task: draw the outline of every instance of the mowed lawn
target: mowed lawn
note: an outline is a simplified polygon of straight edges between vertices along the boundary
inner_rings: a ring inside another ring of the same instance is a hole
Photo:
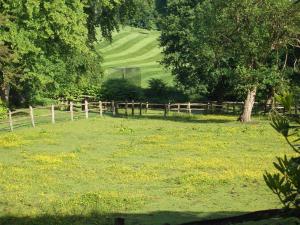
[[[105,41],[99,43],[97,48],[103,57],[103,66],[105,73],[104,78],[106,79],[111,78],[113,74],[116,73],[116,68],[134,68],[136,67],[140,69],[141,79],[141,87],[148,87],[148,80],[155,78],[164,80],[168,85],[173,85],[173,78],[170,71],[166,70],[160,63],[162,56],[162,50],[159,46],[159,40],[160,31],[150,31],[142,29],[128,27],[124,27],[121,31],[113,34],[113,39],[112,43]],[[119,73],[118,76],[113,76],[115,78],[117,77],[122,78],[122,73]],[[126,74],[126,77],[130,78],[131,74]]]
[[[0,133],[0,224],[41,224],[113,224],[113,218],[120,216],[125,217],[127,225],[149,225],[169,223],[174,224],[191,221],[233,215],[253,211],[281,207],[275,196],[267,189],[262,176],[265,170],[273,171],[272,163],[276,156],[281,156],[285,153],[291,153],[284,141],[270,126],[268,121],[258,120],[251,124],[243,125],[235,121],[237,117],[201,115],[183,119],[171,117],[166,120],[158,118],[112,118],[107,116],[75,121],[41,125],[36,128],[23,128],[11,133]],[[283,221],[267,221],[246,224],[294,224],[291,218]]]

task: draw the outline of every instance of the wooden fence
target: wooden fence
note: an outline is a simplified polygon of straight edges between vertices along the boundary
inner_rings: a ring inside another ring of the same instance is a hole
[[[12,131],[16,128],[27,126],[35,127],[37,123],[38,124],[45,123],[50,123],[54,124],[59,121],[68,121],[66,120],[74,121],[76,117],[77,119],[83,118],[88,119],[92,115],[98,115],[103,116],[103,113],[109,111],[110,106],[112,102],[91,102],[85,101],[84,103],[76,102],[67,102],[49,106],[41,107],[33,107],[31,106],[27,109],[20,109],[12,111],[8,110],[8,119],[0,121],[0,131],[4,131],[8,130]]]
[[[236,115],[242,112],[243,106],[243,102],[225,102],[221,103],[215,102],[189,103],[173,103],[163,104],[143,102],[136,102],[132,101],[128,102],[117,102],[113,101],[109,102],[89,102],[86,100],[83,102],[64,102],[57,105],[53,105],[45,107],[33,107],[31,106],[27,109],[21,109],[8,112],[8,120],[4,120],[0,121],[0,130],[8,130],[12,131],[16,128],[24,126],[30,126],[34,127],[38,124],[43,123],[56,123],[57,121],[66,120],[75,121],[73,120],[83,118],[87,119],[91,116],[102,116],[105,114],[109,114],[113,116],[131,116],[155,113],[160,115],[166,117],[171,113],[185,113],[190,115],[195,114],[231,114]],[[253,114],[264,114],[269,112],[272,107],[257,103],[255,103],[253,110]],[[277,111],[286,112],[283,106],[276,106]],[[294,106],[292,110],[294,114],[298,115],[298,107]]]

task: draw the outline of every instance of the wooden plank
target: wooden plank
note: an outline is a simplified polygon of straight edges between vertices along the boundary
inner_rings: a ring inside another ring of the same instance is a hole
[[[115,103],[113,100],[111,103],[111,108],[112,114],[114,117],[116,113],[115,108]]]
[[[70,111],[71,121],[74,121],[74,113],[73,106],[74,108],[73,102],[70,102]]]
[[[191,107],[191,103],[189,102],[187,107],[189,115],[191,115],[192,112]]]
[[[10,110],[9,111],[8,113],[9,117],[9,123],[10,129],[13,133],[13,125],[12,114]]]
[[[55,122],[55,107],[52,103],[51,108],[51,121],[53,125]]]
[[[85,118],[88,119],[89,117],[89,111],[88,106],[88,102],[86,99],[85,101],[84,107],[85,111]]]
[[[149,103],[147,101],[146,104],[145,113],[147,114],[149,106]]]
[[[164,116],[166,119],[167,115],[167,106],[168,108],[167,104],[165,104],[164,111]]]
[[[102,118],[103,115],[103,106],[101,101],[99,101],[99,113]]]
[[[134,104],[134,100],[132,100],[131,109],[132,112],[131,113],[132,116],[134,116],[134,106],[135,108]]]
[[[117,101],[115,104],[115,114],[118,115],[119,113],[119,103]]]
[[[126,100],[125,105],[125,116],[128,116],[128,102]]]
[[[30,114],[31,121],[32,127],[36,128],[35,127],[34,113],[33,107],[32,109],[32,106],[29,106]]]
[[[142,103],[140,103],[139,106],[139,115],[142,116]]]

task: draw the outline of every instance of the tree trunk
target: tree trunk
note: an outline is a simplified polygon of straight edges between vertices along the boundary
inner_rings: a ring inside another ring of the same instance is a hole
[[[247,97],[244,103],[243,111],[238,120],[242,122],[250,122],[251,120],[251,116],[253,107],[255,102],[255,98],[257,90],[257,88],[256,87],[252,88],[254,89],[248,90]]]

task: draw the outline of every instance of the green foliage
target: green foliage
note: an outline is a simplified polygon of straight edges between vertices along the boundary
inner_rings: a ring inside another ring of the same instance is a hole
[[[282,134],[285,139],[289,145],[294,151],[298,156],[293,157],[289,159],[285,154],[284,158],[277,157],[277,162],[274,163],[274,167],[276,168],[278,172],[273,174],[266,172],[264,178],[266,183],[273,193],[277,195],[282,204],[287,208],[293,207],[300,208],[300,156],[299,158],[300,150],[300,132],[300,122],[291,122],[287,117],[283,116],[276,112],[273,112],[272,116],[271,114],[272,125],[278,133]],[[279,98],[288,104],[290,101],[286,101],[286,96]]]
[[[27,103],[34,102],[37,96],[44,98],[57,98],[61,96],[67,97],[77,95],[77,92],[84,94],[91,89],[90,84],[100,87],[102,74],[101,65],[102,59],[99,52],[95,51],[94,44],[97,35],[100,39],[111,39],[111,32],[118,29],[120,23],[124,23],[126,19],[133,13],[133,1],[129,0],[99,0],[95,1],[91,0],[84,1],[78,0],[71,1],[57,0],[52,1],[42,0],[38,1],[26,0],[5,0],[0,2],[0,90],[1,98],[6,101],[11,100],[13,104],[18,102]],[[69,93],[76,88],[76,93]]]
[[[52,104],[55,104],[56,102],[57,101],[52,99],[39,96],[34,96],[34,98],[32,102],[31,101],[31,105],[44,106],[48,106]]]
[[[167,84],[162,80],[153,78],[149,80],[149,83],[148,88],[145,89],[145,96],[148,101],[158,103],[175,102],[183,102],[187,100],[187,96],[181,91],[177,89],[174,87],[167,86]]]
[[[143,92],[141,88],[137,86],[136,86],[129,81],[125,79],[109,79],[103,83],[101,88],[100,95],[102,99],[107,100],[123,101],[128,100],[128,101],[135,100],[141,100],[143,97]]]
[[[300,188],[300,157],[288,159],[286,155],[284,158],[277,158],[278,162],[274,164],[275,168],[280,172],[275,174],[265,173],[264,178],[266,183],[273,193],[277,195],[283,205],[288,208],[293,207],[300,208],[300,196],[299,192]]]
[[[289,132],[290,126],[289,121],[286,117],[282,116],[278,113],[275,110],[271,115],[271,121],[272,121],[271,125],[277,132],[281,134],[286,138],[289,136]]]
[[[104,39],[112,40],[112,32],[115,30],[119,30],[119,24],[126,24],[128,19],[132,18],[135,12],[135,0],[86,0],[87,4],[86,4],[84,9],[87,16],[87,20],[86,24],[88,29],[88,34],[89,42],[92,43],[97,40],[97,28],[100,28],[100,33]]]
[[[5,103],[4,105],[0,99],[0,119],[4,119],[7,118],[8,110],[6,106],[5,107]]]
[[[9,100],[9,95],[10,87],[12,86],[16,86],[18,81],[19,75],[20,65],[18,59],[19,61],[19,55],[14,51],[13,47],[9,41],[5,38],[6,31],[11,23],[10,17],[6,15],[4,15],[0,10],[0,94],[1,100],[3,100],[8,106]]]
[[[161,24],[161,19],[166,15],[167,11],[167,0],[134,0],[133,2],[134,8],[134,12],[131,17],[130,19],[129,17],[127,24],[134,27],[142,28],[150,30],[153,29],[160,29],[161,27],[160,22]]]
[[[228,90],[224,89],[231,97],[233,90],[244,98],[248,91],[256,87],[264,90],[267,86],[271,86],[278,90],[287,81],[287,68],[294,67],[285,63],[285,53],[293,55],[287,50],[289,46],[297,46],[297,38],[299,34],[299,29],[293,29],[299,22],[299,5],[287,0],[274,1],[268,0],[255,2],[246,0],[214,1],[203,1],[175,0],[168,3],[167,13],[162,22],[162,34],[160,39],[161,45],[164,49],[164,55],[163,64],[171,69],[177,81],[187,89],[198,87],[203,94],[214,95],[211,91],[223,86],[224,81],[232,88]]]
[[[89,66],[88,60],[83,60],[86,58],[93,62],[100,59],[87,45],[87,39],[86,16],[84,12],[85,4],[78,0],[68,3],[58,0],[50,2],[44,1],[37,2],[26,0],[22,2],[14,0],[12,1],[5,1],[0,5],[0,9],[8,18],[15,18],[8,22],[5,29],[1,29],[3,41],[9,46],[13,52],[18,54],[19,58],[19,63],[22,68],[19,72],[17,79],[13,77],[9,77],[6,86],[12,88],[22,96],[29,102],[33,101],[34,96],[39,95],[43,97],[57,97],[60,90],[75,83],[79,76],[87,76],[93,72],[100,74],[99,70],[94,72]]]
[[[135,0],[134,6],[135,4],[135,13],[131,19],[129,20],[128,25],[135,27],[146,29],[152,29],[156,28],[156,17],[157,17],[156,13],[154,0]]]
[[[153,78],[149,80],[148,96],[152,96],[156,98],[160,96],[165,96],[167,91],[167,84],[163,81],[159,79],[158,79]]]
[[[294,103],[294,96],[291,94],[293,93],[285,92],[281,95],[276,95],[275,97],[278,102],[283,105],[285,109],[289,112],[290,112],[292,107],[293,107]]]

